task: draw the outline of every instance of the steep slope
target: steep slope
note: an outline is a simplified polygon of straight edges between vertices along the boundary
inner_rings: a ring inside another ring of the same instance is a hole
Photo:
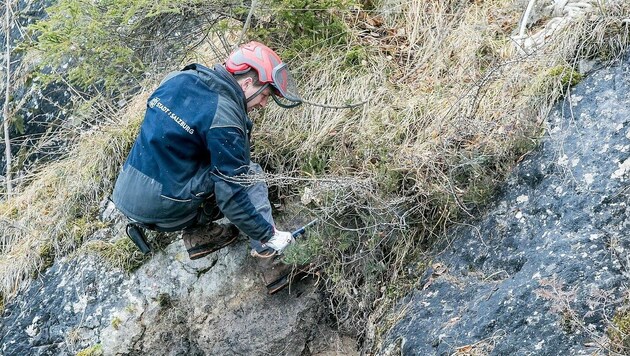
[[[305,197],[304,204],[321,216],[317,231],[297,250],[296,257],[314,262],[322,271],[318,286],[324,291],[324,314],[342,331],[356,334],[367,350],[383,329],[374,326],[383,308],[408,291],[410,270],[404,266],[411,259],[424,268],[430,262],[416,260],[430,241],[436,241],[458,213],[484,202],[512,165],[534,142],[546,113],[568,84],[579,79],[578,63],[585,58],[613,58],[629,44],[628,2],[621,0],[606,2],[606,6],[595,0],[544,1],[401,1],[364,2],[365,12],[338,0],[339,10],[319,8],[285,12],[284,1],[274,2],[283,9],[260,7],[255,13],[281,22],[268,22],[275,47],[287,54],[308,100],[324,104],[363,103],[346,111],[308,104],[288,112],[273,106],[256,118],[254,158],[264,165],[279,199]],[[120,247],[129,259],[136,257],[123,234],[124,225],[98,221],[98,205],[107,195],[133,141],[146,104],[146,97],[125,102],[99,96],[86,102],[80,113],[68,112],[68,121],[96,122],[64,159],[50,163],[21,187],[21,195],[0,203],[0,308],[7,302],[0,326],[0,354],[73,354],[79,350],[125,354],[211,354],[258,353],[285,354],[350,353],[355,341],[342,339],[320,321],[319,298],[309,280],[276,299],[266,298],[244,244],[192,264],[176,241],[131,275],[84,253],[91,249],[107,254]],[[56,13],[63,26],[43,37],[52,40],[39,50],[65,60],[77,55],[75,46],[59,48],[59,35],[69,40],[91,37],[106,54],[154,48],[169,60],[149,60],[178,69],[180,58],[161,46],[144,47],[142,29],[164,31],[135,25],[156,25],[144,2],[134,2],[136,14],[112,27],[117,31],[92,31],[105,14],[132,14],[127,3],[113,2],[107,6],[70,0],[65,4],[92,11],[76,11],[87,26],[76,26],[62,6]],[[447,274],[462,266],[462,277],[478,276],[479,287],[498,287],[498,282],[529,267],[523,255],[511,256],[481,245],[470,255],[499,255],[502,262],[484,262],[453,250],[450,259],[433,261],[433,272],[415,274],[421,288],[438,287],[442,277],[462,287]],[[469,325],[459,328],[449,349],[438,337],[431,340],[441,352],[488,350],[503,333],[467,335]],[[224,60],[218,49],[234,46],[222,24],[216,36],[204,37],[203,46],[186,57],[210,65]],[[311,15],[322,21],[314,26],[326,37],[332,20],[349,28],[332,36],[334,45],[314,39],[311,29],[302,29],[303,38],[286,29]],[[560,155],[552,160],[557,163],[516,177],[534,186],[546,175],[558,174],[557,185],[565,183],[564,169],[578,169]],[[504,215],[519,214],[518,220],[532,216],[543,198],[522,194],[505,199]],[[175,44],[186,43],[178,33],[196,37],[175,24],[192,23],[190,8],[175,9],[156,23],[173,32]],[[406,353],[432,353],[401,332],[389,339],[392,349],[403,344]],[[518,226],[540,222],[501,219],[505,226],[485,231],[525,234]],[[102,77],[110,62],[97,55],[88,72]],[[564,320],[568,331],[580,326],[570,312]],[[591,172],[583,178],[590,190],[600,177]],[[160,78],[149,78],[140,95],[146,95]],[[574,213],[561,211],[547,218],[558,222]],[[522,12],[535,2],[540,13],[529,17]],[[550,310],[572,311],[561,303],[545,305]],[[409,309],[399,309],[383,318],[392,321]],[[419,325],[406,319],[396,330]],[[446,308],[450,324],[460,320]],[[626,168],[613,162],[621,179]],[[540,287],[540,298],[551,298],[549,292]],[[142,75],[152,75],[161,71],[152,67]],[[189,0],[154,4],[183,5]],[[195,2],[203,9],[216,3]],[[523,242],[517,252],[530,253]],[[467,299],[454,295],[453,305]],[[86,53],[101,53],[86,45]],[[461,239],[460,251],[471,239]],[[204,34],[216,31],[198,27]],[[621,188],[618,198],[628,194]]]
[[[630,57],[623,61],[615,66],[598,70],[574,88],[563,102],[548,116],[547,133],[540,147],[521,162],[502,189],[497,199],[480,220],[453,230],[449,241],[441,246],[431,268],[420,279],[418,287],[399,308],[405,314],[389,334],[383,352],[387,355],[399,348],[406,355],[482,354],[503,355],[590,355],[595,349],[616,348],[604,340],[615,311],[623,305],[623,297],[627,295],[629,270],[627,255],[630,247],[630,210],[628,206],[630,195]]]

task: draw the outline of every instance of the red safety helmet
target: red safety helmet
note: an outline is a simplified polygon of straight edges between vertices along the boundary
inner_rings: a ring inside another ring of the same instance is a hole
[[[253,69],[257,72],[259,81],[264,84],[262,89],[248,99],[250,100],[257,95],[269,85],[273,88],[272,92],[272,96],[275,102],[282,107],[289,108],[300,105],[302,101],[294,81],[286,65],[275,52],[265,45],[258,42],[252,41],[242,46],[230,54],[225,63],[225,67],[231,74],[243,74]],[[289,103],[284,100],[280,100],[278,97],[286,99]]]

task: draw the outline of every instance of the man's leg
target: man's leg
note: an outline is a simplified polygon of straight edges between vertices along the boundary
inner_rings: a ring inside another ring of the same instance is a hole
[[[199,208],[195,222],[190,226],[184,229],[182,233],[182,238],[188,253],[191,260],[198,259],[229,245],[235,242],[239,234],[239,230],[232,224],[219,224],[214,221],[223,217],[217,206],[215,197],[212,194]]]

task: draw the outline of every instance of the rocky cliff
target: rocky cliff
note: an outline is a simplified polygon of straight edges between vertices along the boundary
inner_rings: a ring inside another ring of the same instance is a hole
[[[341,338],[321,321],[322,314],[313,279],[299,281],[292,288],[268,297],[252,257],[248,253],[248,244],[244,240],[198,261],[190,261],[181,241],[177,240],[155,254],[135,272],[130,274],[112,267],[93,254],[77,253],[71,257],[58,261],[14,301],[7,306],[0,320],[0,355],[74,355],[81,351],[88,355],[250,355],[258,354],[301,355],[353,354],[356,345],[350,340]],[[108,233],[105,229],[94,236]]]
[[[622,310],[628,292],[630,233],[630,185],[630,57],[614,66],[598,69],[570,91],[565,100],[549,115],[545,135],[539,148],[523,159],[503,186],[495,201],[479,219],[454,229],[448,241],[437,248],[432,266],[420,277],[419,288],[409,295],[396,312],[401,315],[382,350],[384,354],[425,355],[589,355],[599,350],[604,353],[627,352],[610,344],[606,338],[615,327],[611,321],[617,310]]]
[[[630,214],[628,209],[630,161],[630,58],[620,64],[598,69],[574,88],[549,116],[546,133],[539,148],[523,159],[480,219],[453,229],[449,240],[438,248],[429,270],[417,276],[419,287],[390,314],[401,316],[386,337],[382,354],[427,355],[472,354],[513,355],[582,355],[608,347],[604,338],[616,311],[622,307],[627,293]],[[244,241],[198,261],[189,262],[180,240],[176,240],[130,274],[112,267],[94,255],[80,252],[57,262],[5,308],[0,325],[2,355],[71,355],[83,350],[122,355],[156,354],[219,355],[283,354],[288,355],[356,354],[354,342],[341,337],[325,324],[313,279],[299,282],[293,289],[267,297]],[[107,235],[109,230],[100,230],[92,239]]]

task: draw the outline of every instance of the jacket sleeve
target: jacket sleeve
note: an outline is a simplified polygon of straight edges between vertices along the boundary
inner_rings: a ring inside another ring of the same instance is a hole
[[[251,238],[264,242],[272,237],[274,229],[255,208],[247,193],[247,183],[240,181],[247,177],[250,162],[246,151],[245,136],[241,131],[233,127],[219,127],[209,129],[207,136],[207,144],[211,154],[212,178],[215,184],[215,193],[218,205],[223,214],[242,231]]]

